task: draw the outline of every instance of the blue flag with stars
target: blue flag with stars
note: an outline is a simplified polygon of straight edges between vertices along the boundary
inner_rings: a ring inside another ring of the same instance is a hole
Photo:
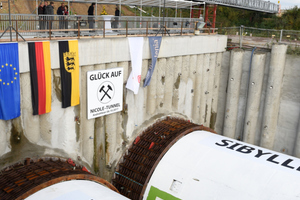
[[[0,119],[5,120],[9,120],[20,116],[20,87],[19,64],[18,47],[18,43],[2,43],[0,46]]]

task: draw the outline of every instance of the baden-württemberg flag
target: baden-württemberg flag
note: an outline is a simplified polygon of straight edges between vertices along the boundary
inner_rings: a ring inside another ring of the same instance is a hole
[[[62,107],[65,108],[70,106],[74,106],[78,105],[80,100],[79,83],[79,65],[78,46],[78,42],[77,40],[73,40],[71,41],[59,41],[59,52],[60,68],[61,76],[62,98]]]
[[[5,44],[0,44],[0,119],[9,120],[20,116],[20,85],[19,66],[18,43],[7,43]]]
[[[32,95],[33,115],[39,115],[47,113],[51,111],[51,69],[50,48],[50,44],[49,40],[44,42],[32,42],[28,43],[29,59],[30,68],[31,86]]]

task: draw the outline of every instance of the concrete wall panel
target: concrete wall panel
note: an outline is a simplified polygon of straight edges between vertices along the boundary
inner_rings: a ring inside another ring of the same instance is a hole
[[[174,72],[175,58],[173,57],[166,59],[166,66],[165,79],[165,83],[164,100],[164,106],[165,110],[171,111],[172,109],[172,100],[173,96],[174,80]]]
[[[285,64],[286,55],[287,47],[286,45],[273,45],[272,47],[270,67],[268,79],[268,84],[265,102],[264,111],[263,121],[262,134],[261,146],[272,149],[274,147],[274,143],[277,126],[278,114],[279,110],[279,106],[281,95],[282,82]]]
[[[202,71],[203,63],[203,54],[199,54],[201,55],[197,55],[195,74],[195,79],[194,93],[193,110],[193,115],[192,117],[194,122],[196,123],[200,123],[200,108],[202,88],[202,77],[203,69]]]
[[[236,134],[235,129],[236,129],[238,110],[238,106],[240,90],[242,74],[242,68],[244,51],[240,50],[241,49],[236,49],[231,53],[230,68],[228,82],[228,86],[226,102],[226,110],[224,120],[224,126],[223,130],[224,136],[230,137],[231,138],[235,138]]]
[[[155,69],[157,71],[156,76],[157,76],[156,79],[157,80],[156,85],[156,108],[157,112],[162,112],[160,111],[164,110],[165,105],[164,104],[165,84],[166,70],[166,59],[164,58],[160,58],[159,60],[158,58]]]
[[[300,113],[300,97],[299,93],[300,81],[298,77],[299,67],[299,58],[294,56],[285,56],[285,52],[254,52],[265,57],[265,61],[261,60],[260,64],[254,64],[253,69],[256,74],[252,76],[260,78],[261,90],[249,91],[249,96],[247,89],[251,51],[236,51],[221,53],[225,50],[226,42],[226,36],[210,35],[212,36],[191,36],[163,37],[159,58],[149,86],[145,88],[142,87],[150,62],[150,54],[148,38],[144,38],[143,58],[141,83],[141,87],[137,95],[124,87],[124,108],[122,112],[117,113],[91,120],[86,120],[86,72],[92,70],[120,67],[124,68],[124,76],[123,83],[126,84],[131,68],[130,56],[127,38],[86,39],[79,40],[81,102],[79,106],[61,109],[61,85],[58,57],[58,41],[50,41],[52,74],[53,83],[52,88],[52,111],[48,114],[37,116],[32,116],[31,94],[28,58],[28,53],[20,54],[21,90],[22,114],[20,118],[6,122],[0,121],[0,155],[7,160],[1,162],[2,166],[28,155],[38,154],[63,155],[84,163],[92,170],[107,179],[111,178],[118,161],[126,149],[141,131],[161,117],[169,115],[180,117],[214,128],[218,133],[233,137],[240,135],[247,120],[244,109],[248,105],[248,111],[254,111],[258,124],[251,128],[251,137],[248,142],[265,146],[284,153],[300,156],[300,133],[299,129]],[[20,43],[20,52],[27,52],[27,43]],[[264,124],[271,124],[272,129],[265,133]],[[232,124],[228,125],[226,116],[233,116]],[[230,115],[231,111],[237,112],[238,116]],[[21,143],[17,145],[17,139],[21,135]],[[281,45],[276,45],[272,48],[281,48]],[[20,153],[26,145],[25,153]],[[278,77],[276,70],[281,70]],[[255,103],[256,107],[252,107],[251,103]],[[272,85],[273,92],[269,93]],[[79,116],[79,121],[74,120]],[[256,84],[256,80],[250,79]]]
[[[220,84],[218,92],[219,93],[218,98],[218,106],[216,126],[216,132],[222,135],[223,135],[223,128],[225,112],[226,102],[227,93],[228,81],[229,71],[230,65],[231,51],[227,51],[223,53],[221,65]]]
[[[204,124],[202,125],[206,126],[210,125],[208,123],[207,117],[206,119],[208,107],[207,108],[208,92],[209,83],[208,85],[209,79],[209,70],[210,58],[210,54],[204,54],[204,59],[202,71],[202,93],[200,94],[201,98],[200,103],[200,124]]]
[[[212,98],[212,105],[211,114],[210,127],[215,130],[216,128],[217,115],[218,107],[218,99],[220,82],[221,68],[222,57],[222,53],[217,53],[216,62],[216,64],[214,76],[214,82]]]
[[[256,129],[258,125],[258,118],[260,106],[260,99],[262,91],[265,62],[266,54],[259,53],[253,55],[252,63],[251,68],[250,74],[249,81],[247,85],[248,86],[248,90],[246,94],[247,97],[246,101],[246,110],[244,123],[242,131],[244,131],[243,141],[244,141],[251,144],[255,144]]]
[[[206,125],[209,127],[211,127],[212,126],[211,121],[212,108],[213,94],[214,90],[215,74],[216,63],[217,55],[216,53],[212,53],[210,56],[209,67],[209,71],[208,73],[209,77],[207,94],[207,98],[206,107],[207,107],[206,112],[206,121],[207,121]]]
[[[93,161],[94,151],[94,131],[95,133],[94,127],[95,119],[87,119],[87,72],[89,71],[93,71],[94,69],[94,65],[90,65],[88,66],[81,67],[81,78],[80,76],[81,83],[80,100],[81,102],[79,106],[80,106],[80,134],[81,144],[82,154],[85,159],[90,163],[94,162]]]
[[[36,144],[39,142],[40,138],[40,127],[39,116],[37,115],[33,115],[32,103],[31,98],[31,88],[30,77],[30,73],[26,72],[28,73],[23,73],[20,75],[21,95],[21,103],[22,107],[21,109],[23,125],[24,125],[24,134],[30,142]]]
[[[179,89],[181,82],[182,72],[181,74],[182,68],[181,70],[182,62],[182,56],[177,56],[179,57],[175,57],[174,75],[173,77],[174,83],[173,98],[172,102],[173,108],[173,110],[177,110],[179,106]]]

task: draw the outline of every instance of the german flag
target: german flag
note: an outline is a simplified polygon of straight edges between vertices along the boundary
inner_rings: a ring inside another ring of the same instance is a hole
[[[39,115],[47,113],[51,111],[51,71],[50,48],[50,44],[49,40],[44,42],[29,42],[28,45],[29,57],[30,71],[31,85],[32,97],[33,115]]]
[[[59,41],[59,52],[60,68],[61,76],[62,98],[62,108],[66,108],[70,106],[74,106],[78,105],[80,101],[79,82],[79,65],[78,46],[78,42],[77,40],[73,40],[71,41]]]

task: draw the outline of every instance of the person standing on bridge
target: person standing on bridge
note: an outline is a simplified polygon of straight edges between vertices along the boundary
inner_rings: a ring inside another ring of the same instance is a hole
[[[95,3],[92,3],[88,10],[88,15],[89,15],[88,19],[89,25],[89,29],[93,29],[94,27],[94,11]]]
[[[64,17],[61,15],[64,15],[65,7],[64,8],[64,3],[61,3],[61,5],[57,10],[57,15],[60,15],[59,20],[59,29],[64,29]]]
[[[114,24],[113,28],[118,28],[119,20],[120,12],[117,6],[115,9],[115,13]]]
[[[50,29],[52,29],[52,20],[54,20],[54,15],[53,17],[54,13],[54,3],[52,2],[49,3],[51,4],[46,7],[46,13],[48,16],[47,15],[48,20],[48,24],[47,28]]]
[[[44,14],[43,18],[44,22],[43,21],[44,25],[44,29],[46,29],[48,25],[47,18],[48,17],[44,15],[48,14],[46,12],[46,7],[48,6],[48,2],[46,1],[44,2],[43,11],[43,16]]]
[[[67,29],[68,29],[68,16],[69,14],[68,7],[66,4],[64,7],[64,28]],[[68,31],[64,32],[67,33],[67,32]]]
[[[40,15],[43,15],[44,13],[43,8],[44,10],[44,4],[45,3],[41,2],[38,8],[39,22],[39,29],[41,30],[45,29],[44,26],[44,18],[43,20],[44,17]]]

